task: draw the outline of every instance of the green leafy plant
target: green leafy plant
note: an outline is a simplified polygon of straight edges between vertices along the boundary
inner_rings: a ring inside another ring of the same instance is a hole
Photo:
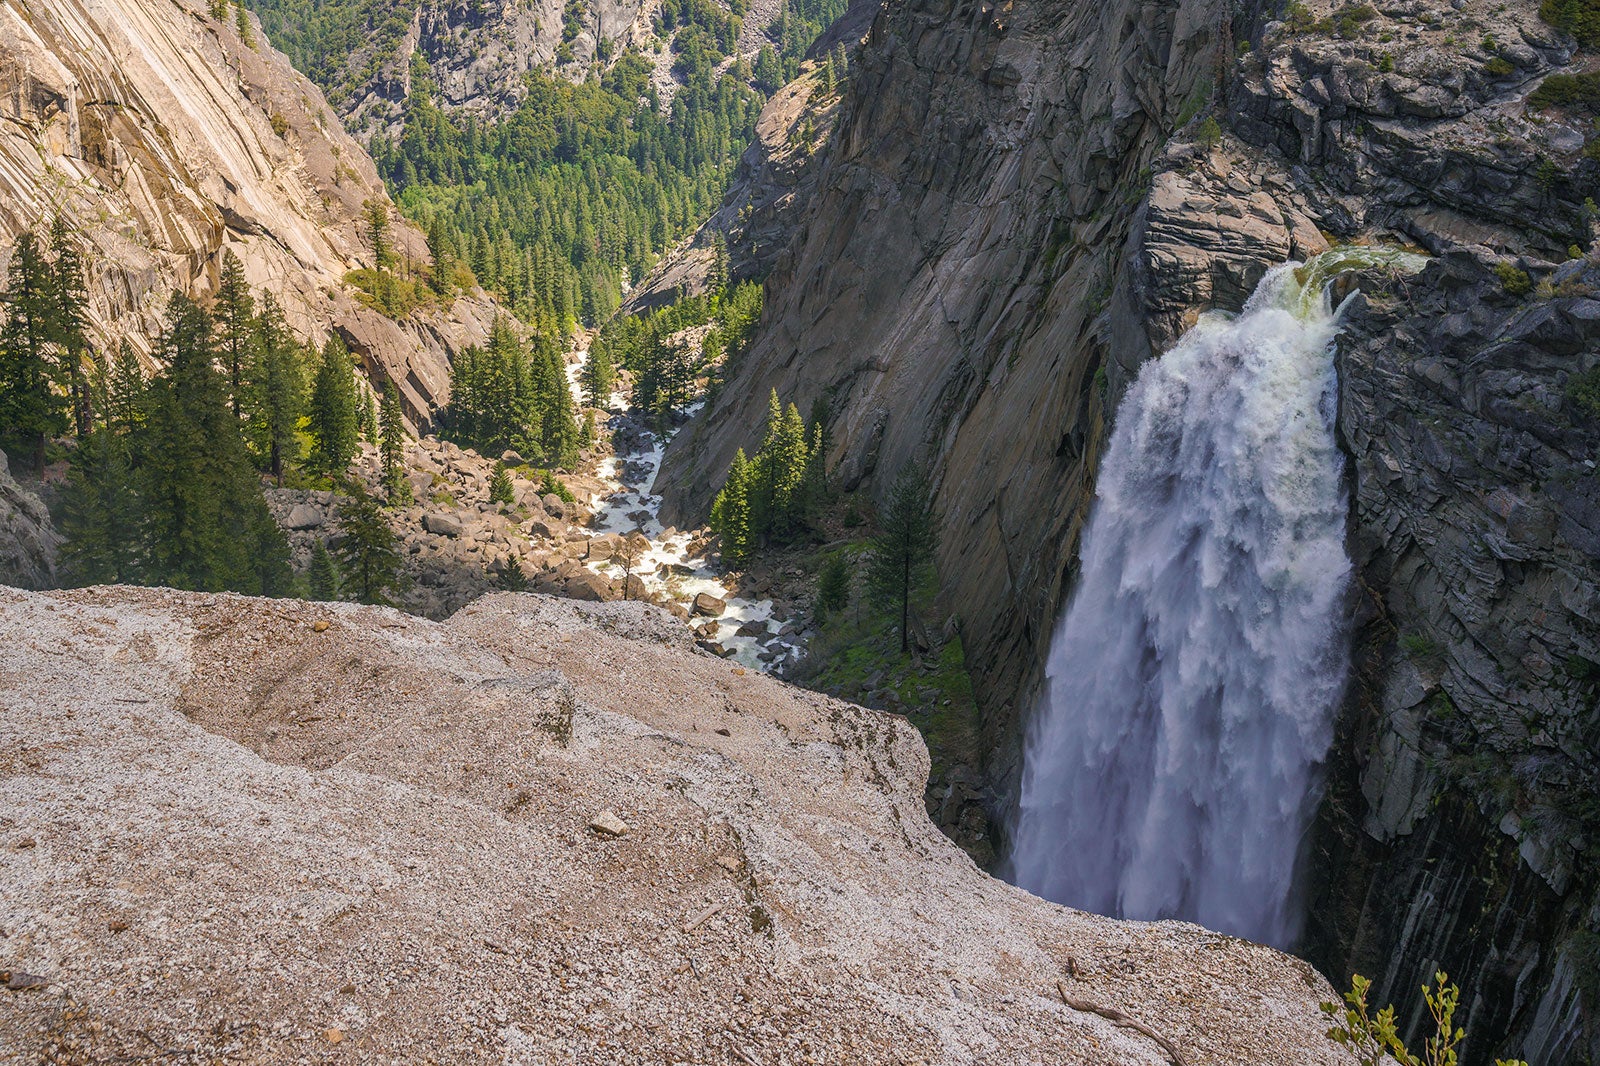
[[[1494,270],[1502,285],[1503,290],[1509,295],[1516,296],[1525,295],[1531,291],[1533,286],[1530,276],[1524,271],[1507,262],[1497,263]]]
[[[1573,75],[1553,74],[1545,78],[1529,97],[1529,106],[1540,109],[1556,106],[1574,107],[1587,112],[1600,112],[1600,71]]]
[[[1459,987],[1449,982],[1446,972],[1437,971],[1434,987],[1422,986],[1424,1000],[1435,1025],[1435,1033],[1424,1042],[1422,1055],[1411,1053],[1400,1036],[1395,1022],[1395,1008],[1390,1004],[1373,1015],[1367,1002],[1372,982],[1359,974],[1353,975],[1351,990],[1343,994],[1343,1003],[1324,1002],[1319,1007],[1332,1024],[1327,1035],[1336,1043],[1350,1050],[1363,1066],[1384,1066],[1389,1058],[1402,1066],[1457,1066],[1458,1046],[1465,1037],[1465,1030],[1454,1023],[1460,995]],[[1496,1066],[1528,1066],[1519,1060],[1496,1060]]]

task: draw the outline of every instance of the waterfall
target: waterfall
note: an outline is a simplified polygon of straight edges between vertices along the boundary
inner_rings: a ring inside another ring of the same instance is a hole
[[[1352,569],[1344,545],[1347,507],[1341,454],[1335,441],[1336,381],[1331,353],[1338,318],[1325,295],[1326,281],[1341,269],[1380,264],[1415,270],[1421,257],[1374,249],[1347,249],[1269,271],[1238,317],[1208,313],[1164,356],[1145,365],[1120,405],[1082,544],[1080,579],[1057,627],[1047,662],[1045,694],[1030,723],[1010,869],[1019,886],[1068,905],[1110,915],[1147,919],[1175,917],[1281,947],[1293,942],[1301,926],[1294,867],[1318,794],[1318,770],[1329,747],[1349,656],[1342,604]]]

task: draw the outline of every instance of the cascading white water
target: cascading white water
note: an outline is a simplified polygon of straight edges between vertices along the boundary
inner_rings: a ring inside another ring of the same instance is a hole
[[[1030,726],[1010,865],[1017,884],[1038,894],[1081,909],[1134,918],[1177,917],[1281,947],[1293,942],[1301,923],[1293,876],[1345,678],[1349,642],[1340,616],[1351,567],[1344,546],[1347,505],[1334,429],[1336,385],[1331,352],[1337,317],[1324,294],[1326,280],[1343,268],[1384,263],[1415,270],[1421,257],[1374,249],[1348,249],[1270,271],[1239,316],[1207,315],[1161,358],[1145,365],[1119,408],[1082,547],[1080,580],[1057,629],[1048,660],[1046,694]]]

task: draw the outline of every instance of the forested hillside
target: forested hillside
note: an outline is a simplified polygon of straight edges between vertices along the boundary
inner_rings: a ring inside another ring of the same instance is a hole
[[[780,5],[767,24],[754,31],[744,20],[759,17],[745,0],[666,0],[649,13],[648,32],[623,49],[606,36],[581,0],[567,0],[550,62],[520,77],[516,106],[488,120],[450,104],[439,92],[439,77],[475,60],[479,44],[494,35],[492,4],[486,6],[476,27],[420,42],[408,29],[428,12],[415,0],[251,0],[273,42],[320,84],[349,120],[379,77],[406,86],[397,126],[369,130],[369,150],[402,210],[428,233],[439,277],[478,281],[542,334],[556,337],[605,322],[663,254],[717,208],[767,97],[795,74],[812,43],[846,8],[845,0],[800,0]],[[584,32],[600,35],[587,64],[571,48]],[[822,60],[838,76],[847,60],[841,48]]]

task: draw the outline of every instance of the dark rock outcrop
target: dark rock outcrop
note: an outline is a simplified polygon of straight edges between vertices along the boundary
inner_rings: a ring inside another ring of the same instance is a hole
[[[23,488],[11,475],[5,453],[0,451],[0,584],[32,589],[47,589],[55,584],[57,554],[62,540],[54,529],[47,509],[37,496]]]

